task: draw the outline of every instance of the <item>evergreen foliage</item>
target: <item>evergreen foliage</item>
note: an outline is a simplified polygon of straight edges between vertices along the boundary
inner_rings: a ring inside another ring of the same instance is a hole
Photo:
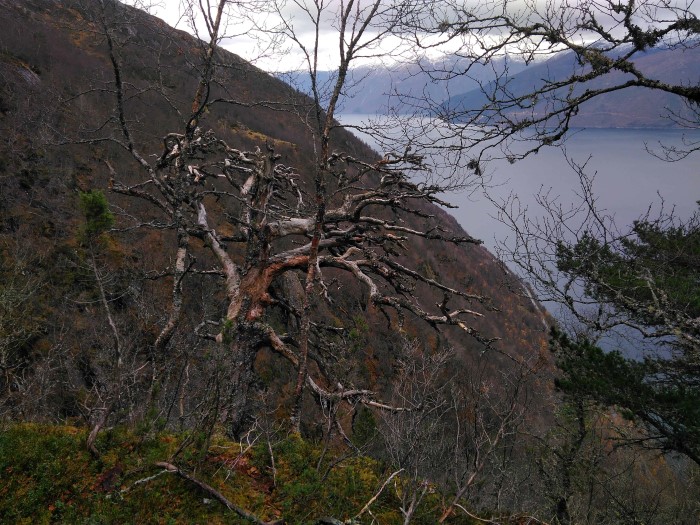
[[[697,288],[700,281],[700,226],[697,215],[684,224],[670,224],[664,220],[649,221],[645,220],[635,222],[629,236],[622,238],[619,246],[612,246],[588,234],[573,246],[558,244],[558,269],[584,280],[587,293],[599,301],[613,304],[616,308],[624,310],[637,320],[651,326],[675,322],[663,312],[669,308],[683,315],[694,317],[700,316],[700,293]]]
[[[643,422],[651,433],[651,443],[662,450],[680,452],[697,462],[700,455],[700,391],[697,374],[690,371],[686,376],[672,375],[664,371],[664,365],[673,365],[672,361],[660,359],[647,359],[640,361],[624,357],[619,351],[606,352],[586,339],[573,341],[563,334],[554,331],[553,342],[559,352],[558,364],[564,375],[557,382],[557,386],[571,396],[587,398],[603,405],[616,407],[624,417]]]
[[[564,375],[558,382],[559,387],[574,396],[583,396],[603,405],[617,407],[625,417],[642,422],[650,434],[643,442],[663,450],[680,452],[700,464],[700,327],[698,320],[700,305],[700,227],[697,215],[681,225],[669,219],[635,222],[631,233],[617,245],[607,244],[588,234],[573,246],[558,245],[558,269],[580,280],[589,296],[620,314],[624,324],[638,328],[644,337],[658,340],[654,355],[628,357],[617,351],[605,352],[584,337],[574,341],[555,331],[551,342],[559,351],[558,363]]]
[[[80,192],[80,207],[85,219],[84,234],[89,238],[93,238],[98,236],[111,228],[114,223],[114,216],[109,209],[109,204],[103,192],[99,190],[90,190],[86,192]]]

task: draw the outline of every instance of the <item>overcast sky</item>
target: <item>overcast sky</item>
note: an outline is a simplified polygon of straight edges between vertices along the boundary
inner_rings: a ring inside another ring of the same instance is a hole
[[[288,44],[284,52],[269,56],[254,39],[250,37],[252,23],[243,19],[233,11],[230,16],[226,34],[232,36],[222,41],[222,46],[228,50],[253,62],[259,67],[269,71],[286,71],[304,68],[303,54],[297,45]],[[333,26],[331,14],[321,25],[319,56],[321,69],[331,70],[336,68],[338,54],[338,34]],[[310,48],[313,44],[314,26],[310,23],[308,15],[300,6],[305,0],[300,0],[297,2],[289,1],[284,8],[285,19],[293,26],[303,44]],[[174,27],[192,32],[183,11],[181,0],[155,0],[150,12]],[[272,25],[279,21],[279,17],[253,10],[248,10],[255,14],[255,22],[262,24]],[[384,52],[395,49],[398,44],[398,39],[388,39],[381,48]],[[339,3],[339,0],[325,0],[330,14]],[[358,65],[364,61],[358,60],[354,65]],[[397,50],[395,56],[399,59]],[[390,61],[390,56],[384,59]],[[361,5],[370,3],[366,1]]]
[[[193,32],[186,15],[183,11],[181,0],[159,0],[159,2],[150,9],[151,13],[160,18],[173,27],[190,32]],[[249,60],[253,60],[257,54],[255,42],[244,36],[230,39],[223,43],[225,48]]]
[[[319,53],[320,70],[333,70],[337,68],[339,39],[334,18],[342,0],[243,0],[232,2],[227,8],[230,12],[225,34],[230,37],[220,43],[223,47],[264,69],[272,72],[305,69],[303,55],[297,44],[293,44],[288,40],[285,50],[269,53],[250,36],[257,33],[251,29],[255,25],[275,26],[283,20],[292,27],[300,42],[309,49],[313,48],[314,26],[302,6],[314,6],[315,1],[323,5],[326,16],[321,22]],[[150,11],[174,27],[192,32],[187,16],[183,11],[183,4],[217,4],[217,0],[121,0],[134,4],[153,3]],[[384,38],[381,45],[369,54],[382,55],[383,62],[401,60],[398,37]],[[667,17],[666,24],[675,18],[672,12],[640,9],[636,20],[640,27],[646,27]],[[605,25],[608,31],[615,33],[616,27],[620,30],[620,24],[615,22],[604,2],[596,10],[596,19]],[[498,3],[488,3],[481,0],[464,0],[456,5],[465,8],[472,4],[475,11],[497,7]],[[528,6],[537,5],[541,9],[544,2],[551,8],[559,6],[577,6],[577,0],[550,4],[544,0],[528,0]],[[697,9],[690,0],[670,0],[669,7],[682,7],[696,13]],[[434,9],[440,4],[427,0],[416,0],[416,5]],[[452,47],[433,50],[433,58],[441,52],[454,52],[459,43],[454,41]],[[524,6],[523,0],[509,0],[509,12]],[[280,4],[280,13],[266,13],[263,9],[275,3]],[[445,14],[434,14],[434,20],[453,19],[454,10]],[[355,7],[362,8],[372,4],[374,0],[356,0]],[[377,63],[376,58],[355,61],[353,67],[366,63]],[[575,31],[582,43],[592,37]],[[577,24],[576,17],[566,17],[564,24]],[[384,5],[390,5],[397,0],[382,0]],[[655,0],[646,0],[640,5],[652,5]],[[409,59],[409,54],[404,54],[403,59]],[[405,46],[404,52],[411,46]]]

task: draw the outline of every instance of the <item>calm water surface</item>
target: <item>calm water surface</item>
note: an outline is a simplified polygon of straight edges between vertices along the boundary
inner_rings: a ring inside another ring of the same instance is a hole
[[[621,227],[629,224],[645,212],[653,202],[657,211],[662,198],[666,209],[674,208],[679,217],[687,217],[698,208],[696,201],[700,200],[700,151],[680,162],[665,162],[649,154],[644,147],[659,148],[659,143],[680,145],[684,135],[694,141],[700,141],[700,131],[662,130],[595,129],[577,131],[566,142],[566,154],[578,164],[587,163],[586,174],[594,177],[594,188],[599,208],[614,216],[617,225]],[[486,190],[493,199],[506,199],[511,193],[518,196],[522,206],[527,206],[530,216],[535,216],[540,212],[535,196],[542,191],[550,191],[550,196],[557,196],[563,205],[578,202],[581,191],[578,174],[570,167],[563,152],[558,148],[544,148],[537,154],[511,165],[505,161],[491,164],[486,170],[492,182]],[[484,189],[470,193],[454,193],[447,196],[448,201],[460,207],[450,211],[468,233],[481,239],[491,251],[509,236],[510,230],[495,218],[496,210],[484,194]],[[342,122],[352,124],[366,120],[367,116],[349,115],[341,117]],[[365,135],[362,140],[370,141]]]
[[[698,209],[697,202],[700,198],[700,151],[679,162],[665,162],[649,154],[646,148],[659,148],[659,143],[681,146],[684,136],[691,141],[700,142],[700,131],[663,130],[595,129],[577,131],[566,142],[566,155],[580,165],[586,163],[586,174],[594,179],[593,188],[597,201],[597,208],[614,217],[616,225],[623,230],[653,206],[652,214],[659,211],[662,200],[665,211],[673,210],[678,217],[687,218]],[[498,201],[517,194],[521,207],[528,208],[528,216],[532,219],[543,216],[536,197],[543,192],[556,197],[563,207],[580,202],[581,188],[578,173],[570,167],[562,150],[558,148],[545,148],[538,153],[514,164],[504,161],[491,164],[487,171],[491,181],[490,187],[472,192],[448,194],[446,199],[459,207],[449,211],[471,235],[481,239],[493,253],[500,244],[512,245],[513,232],[496,218],[497,210],[485,194]],[[645,342],[628,330],[617,330],[607,334],[597,343],[606,349],[620,349],[638,359],[647,350],[658,352],[658,346]],[[559,304],[545,302],[545,306],[558,319],[565,322],[566,312]],[[358,124],[366,120],[367,116],[350,115],[340,120],[346,124]],[[361,136],[366,142],[371,143],[371,137]]]

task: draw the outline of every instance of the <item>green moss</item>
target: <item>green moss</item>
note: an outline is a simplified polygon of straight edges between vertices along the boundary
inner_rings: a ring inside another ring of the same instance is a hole
[[[204,461],[196,461],[196,443],[186,435],[161,434],[147,439],[121,427],[102,433],[96,444],[102,455],[99,461],[88,454],[85,445],[87,430],[66,426],[15,424],[0,432],[0,523],[84,523],[89,524],[154,523],[201,523],[241,525],[247,523],[189,482],[159,468],[154,463],[169,459],[187,437],[190,443],[174,460],[180,467],[212,486],[235,504],[267,520],[284,517],[286,523],[295,525],[314,524],[320,517],[331,516],[344,520],[354,517],[376,493],[388,474],[380,463],[367,457],[343,457],[298,437],[288,437],[272,447],[276,469],[273,477],[270,451],[265,443],[244,454],[240,445],[215,434]],[[401,524],[402,519],[393,487],[388,485],[372,506],[372,512],[385,525]],[[440,507],[440,496],[430,494],[414,519],[415,525],[433,525]],[[447,523],[468,523],[455,518]]]
[[[221,329],[223,344],[231,344],[233,340],[233,329],[234,331],[233,321],[230,319],[224,319],[222,322],[222,331]]]

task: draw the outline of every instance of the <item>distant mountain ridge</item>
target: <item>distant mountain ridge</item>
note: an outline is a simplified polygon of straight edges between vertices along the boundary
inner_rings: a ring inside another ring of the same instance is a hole
[[[404,114],[425,110],[425,105],[421,100],[427,100],[434,104],[438,104],[450,98],[453,94],[464,93],[477,88],[481,82],[487,82],[493,77],[494,71],[506,71],[513,76],[525,68],[524,62],[504,57],[489,64],[472,64],[462,57],[448,55],[443,58],[431,60],[426,59],[418,62],[399,62],[389,67],[361,66],[350,71],[353,80],[346,91],[347,99],[343,102],[342,113],[349,114],[383,114],[389,111]],[[310,84],[307,72],[287,72],[276,75],[303,93],[310,94]],[[326,87],[334,80],[333,72],[321,71],[318,75],[319,86]]]
[[[541,85],[543,79],[562,79],[578,66],[573,52],[564,52],[548,59],[532,62],[528,65],[514,58],[496,60],[487,65],[475,64],[463,75],[468,64],[464,58],[449,55],[443,59],[416,63],[401,63],[385,68],[363,66],[350,72],[359,84],[348,89],[348,98],[340,109],[347,114],[383,114],[389,111],[402,114],[426,112],[428,105],[470,109],[482,107],[488,103],[487,93],[492,89],[495,72],[502,73],[507,71],[508,90],[515,94],[524,94],[535,91]],[[669,114],[685,115],[689,110],[679,97],[660,91],[641,88],[628,88],[598,97],[584,104],[572,122],[575,127],[600,128],[669,128],[680,127],[678,123],[668,118]],[[649,50],[635,59],[635,64],[649,77],[668,82],[695,84],[700,83],[700,49],[689,43],[685,49],[662,46]],[[277,75],[303,93],[309,93],[310,85],[305,74],[290,72]],[[589,82],[586,87],[598,89],[610,86],[625,78],[624,73],[618,72]],[[326,85],[334,79],[331,72],[319,72],[319,85]]]
[[[590,128],[672,128],[681,126],[670,115],[688,116],[692,111],[680,97],[659,90],[631,87],[596,97],[582,105],[572,120],[572,126]],[[700,49],[690,46],[686,48],[674,48],[662,47],[650,50],[634,59],[634,63],[646,76],[665,82],[694,85],[700,83]],[[543,83],[543,79],[554,80],[564,79],[579,66],[572,51],[555,56],[547,61],[531,65],[508,79],[508,92],[516,96],[535,92]],[[446,99],[444,107],[470,109],[484,107],[489,103],[488,94],[494,89],[494,83],[488,83],[483,90],[475,89]],[[604,89],[621,83],[632,77],[621,72],[615,72],[596,79],[576,88],[582,91],[586,89]],[[535,105],[535,115],[543,115],[546,99]]]

